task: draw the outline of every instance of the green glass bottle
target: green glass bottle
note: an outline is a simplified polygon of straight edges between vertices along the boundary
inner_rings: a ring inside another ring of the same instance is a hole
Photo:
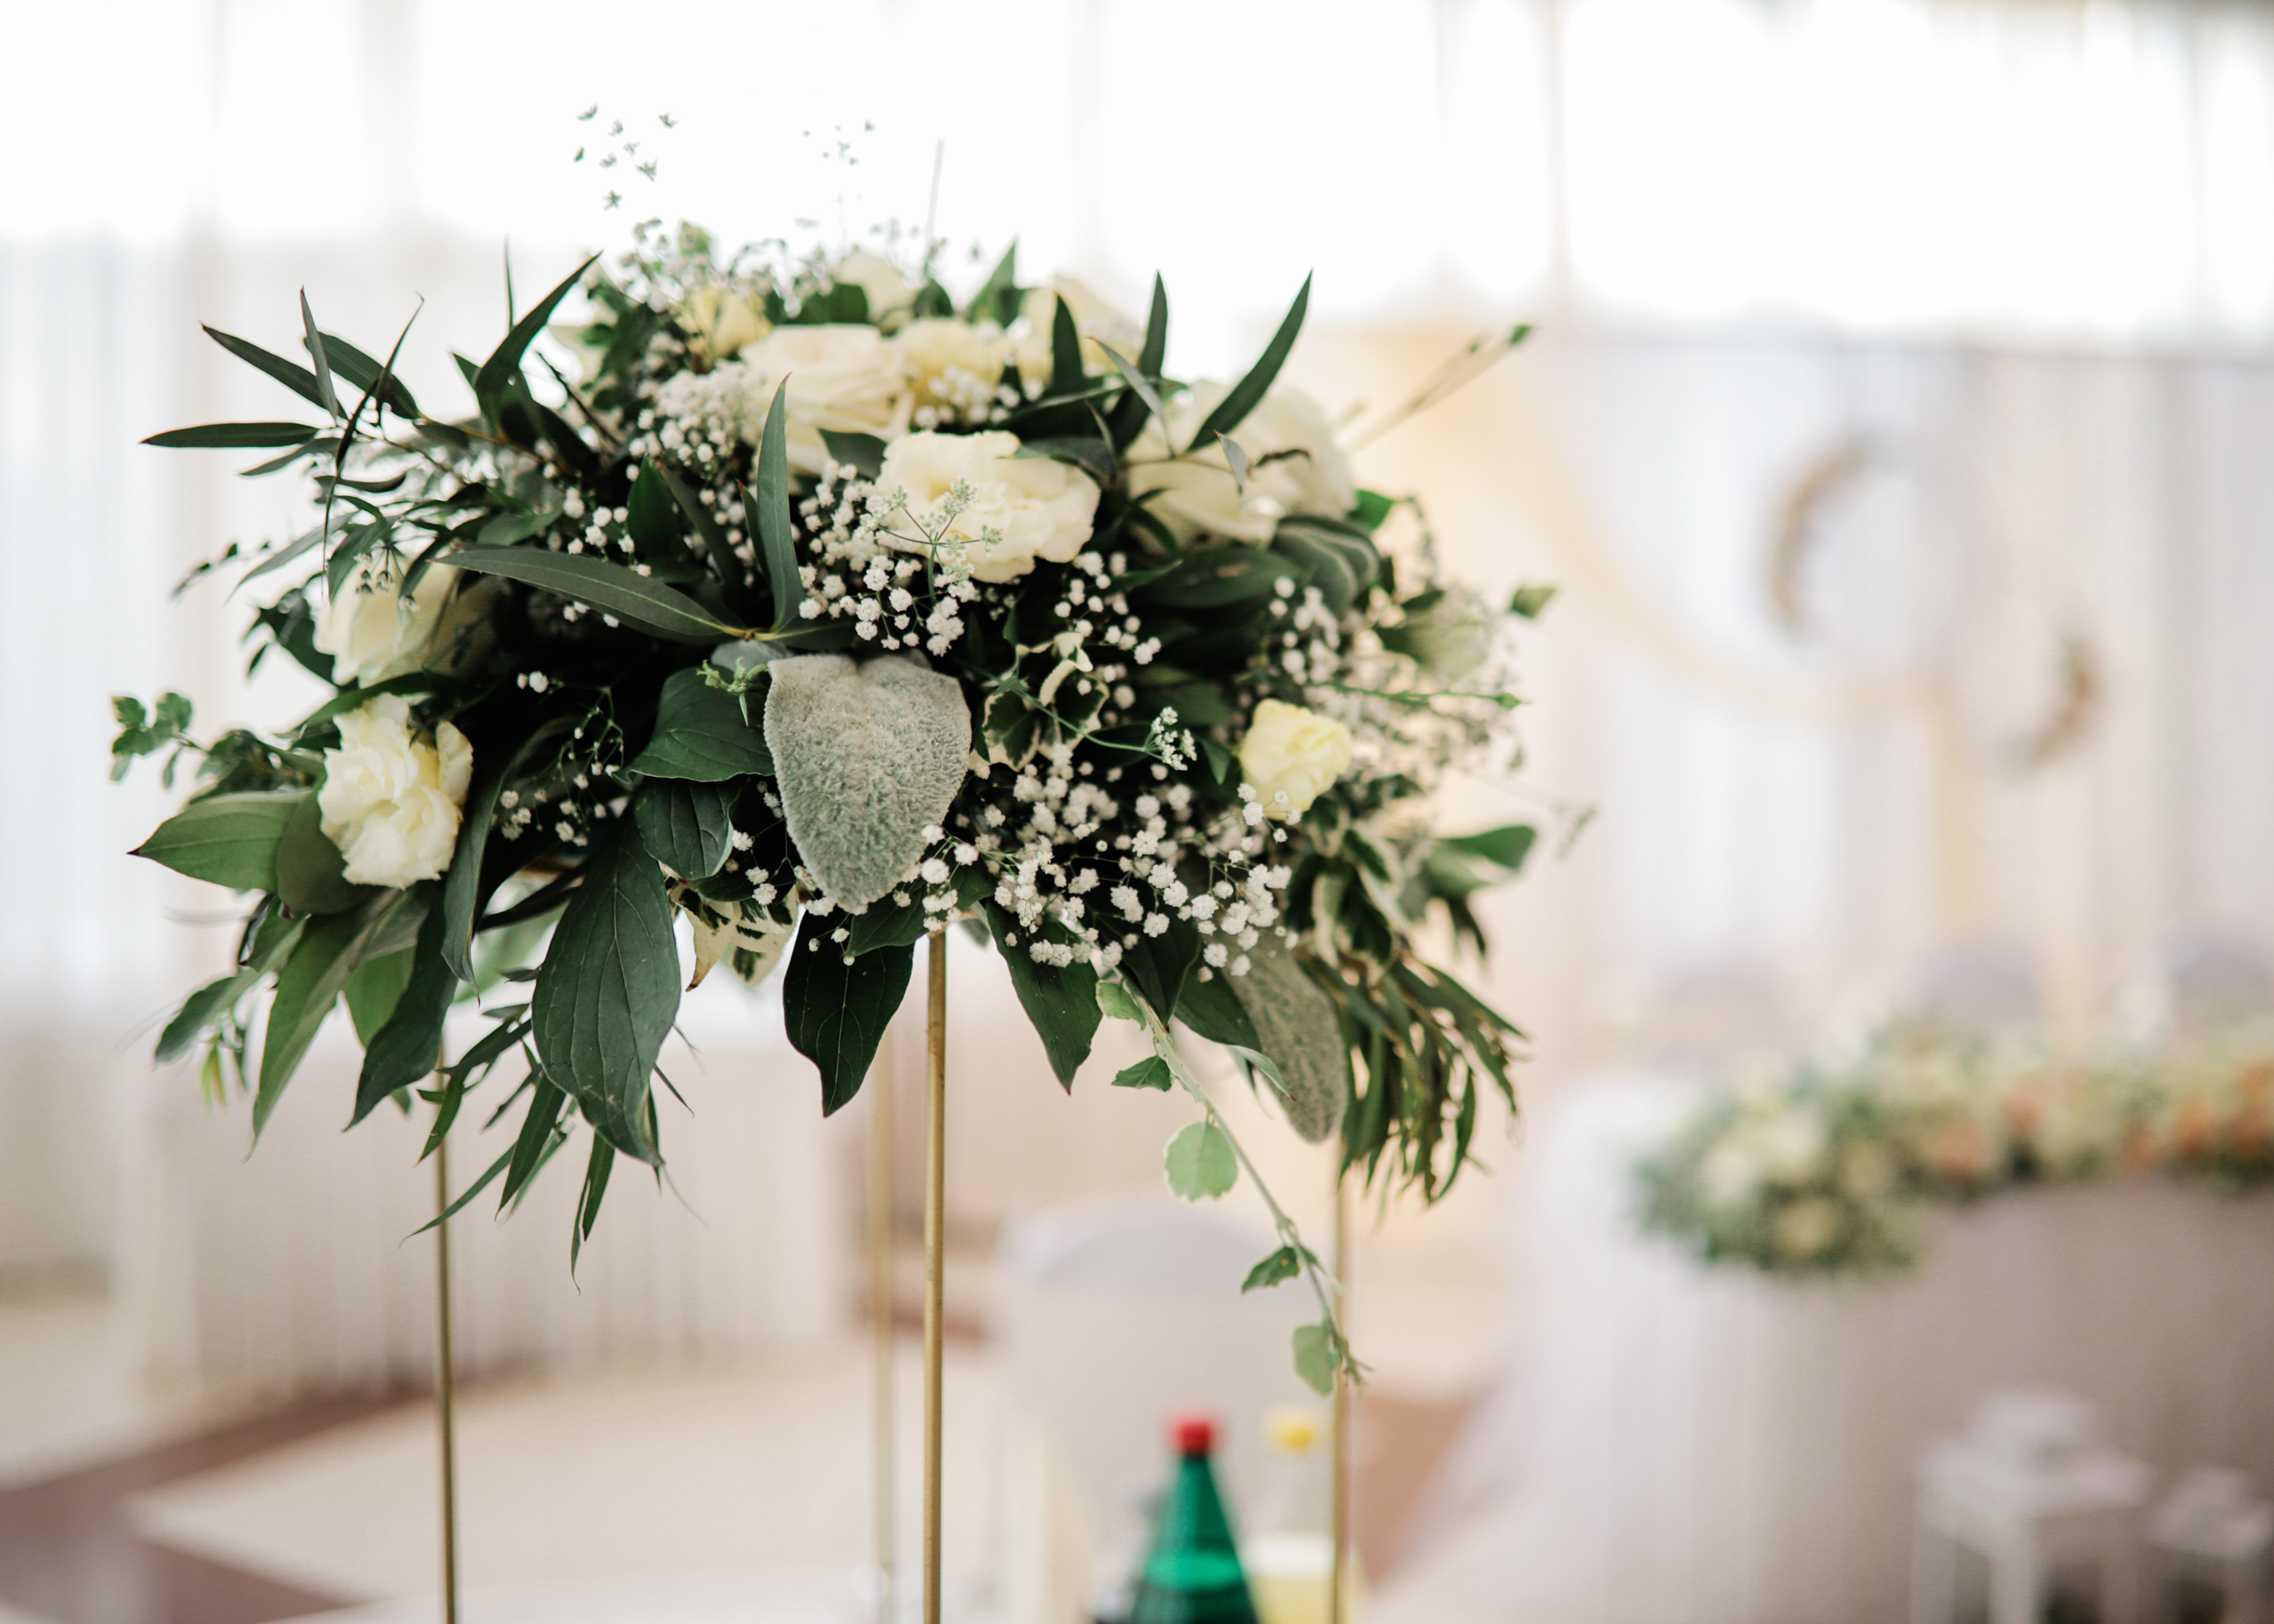
[[[1128,1624],[1257,1624],[1257,1616],[1209,1460],[1215,1440],[1214,1423],[1202,1416],[1176,1420],[1171,1429],[1178,1460],[1163,1502],[1154,1545],[1140,1574]]]

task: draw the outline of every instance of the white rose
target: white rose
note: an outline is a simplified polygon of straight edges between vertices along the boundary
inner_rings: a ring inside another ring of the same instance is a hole
[[[706,367],[765,337],[771,327],[757,307],[733,289],[714,285],[699,288],[684,299],[674,317],[688,335],[689,349],[702,367]]]
[[[1177,461],[1169,461],[1169,447],[1156,419],[1149,422],[1131,449],[1128,477],[1132,496],[1160,491],[1150,508],[1185,538],[1198,531],[1258,544],[1269,542],[1279,518],[1292,513],[1342,517],[1356,504],[1356,485],[1347,460],[1333,443],[1332,430],[1322,410],[1309,396],[1291,388],[1271,391],[1231,433],[1251,462],[1244,492],[1233,477],[1221,442],[1214,440]],[[1181,449],[1230,390],[1222,383],[1202,381],[1168,407],[1175,445]]]
[[[1267,816],[1282,819],[1297,818],[1352,764],[1352,736],[1341,721],[1269,697],[1261,702],[1238,753],[1245,778],[1256,791]]]
[[[399,888],[442,876],[451,862],[472,768],[471,747],[449,722],[440,723],[431,743],[411,733],[410,707],[400,695],[382,695],[338,719],[341,748],[325,752],[326,779],[317,796],[322,831],[343,852],[349,882]]]
[[[757,444],[774,394],[786,378],[789,382],[787,440],[792,466],[804,473],[820,472],[827,455],[820,432],[858,432],[892,440],[906,431],[911,403],[899,355],[873,327],[856,324],[782,326],[740,352],[749,394],[744,433]]]
[[[1015,351],[1023,379],[1047,380],[1051,377],[1056,305],[1064,301],[1081,338],[1086,366],[1091,373],[1111,373],[1111,364],[1103,352],[1107,345],[1134,362],[1145,339],[1144,327],[1077,279],[1060,274],[1047,286],[1030,289],[1023,297],[1020,314],[1023,329]]]
[[[1056,563],[1069,562],[1090,538],[1099,492],[1087,477],[1062,463],[1044,458],[1015,459],[1020,445],[1016,434],[999,431],[964,435],[917,432],[894,442],[886,451],[877,484],[882,492],[903,492],[909,516],[930,528],[939,523],[939,507],[959,483],[968,485],[972,499],[949,523],[949,534],[968,543],[954,551],[975,579],[993,583],[1026,576],[1037,557]],[[895,544],[913,552],[918,545],[903,538]]]
[[[880,321],[884,317],[912,306],[916,289],[894,264],[881,256],[866,251],[855,251],[839,262],[832,274],[834,282],[859,286],[866,296],[871,321]]]
[[[900,355],[903,373],[911,390],[917,424],[926,424],[925,409],[945,412],[950,417],[983,417],[1000,380],[1006,348],[998,328],[976,327],[954,318],[927,318],[908,322],[889,341]]]
[[[419,669],[460,572],[447,566],[432,566],[425,572],[409,602],[403,600],[391,563],[367,554],[356,567],[340,593],[319,614],[312,636],[316,650],[335,656],[335,680],[340,683],[369,684]]]

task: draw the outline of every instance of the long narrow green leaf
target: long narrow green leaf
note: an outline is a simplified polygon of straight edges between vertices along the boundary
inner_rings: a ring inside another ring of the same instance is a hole
[[[146,438],[141,443],[168,448],[260,448],[302,445],[316,437],[320,431],[311,425],[277,421],[260,421],[203,425],[161,432]]]
[[[383,894],[362,910],[325,917],[312,924],[281,970],[263,1042],[253,1113],[254,1133],[258,1136],[352,972],[388,926],[410,893],[399,891]]]
[[[797,620],[803,598],[803,587],[797,570],[791,524],[787,439],[787,377],[773,397],[763,432],[756,475],[757,521],[775,610],[774,631],[787,630]]]
[[[300,304],[304,319],[305,342],[314,363],[313,380],[317,388],[315,402],[325,409],[336,421],[343,416],[331,378],[331,371],[322,340],[304,288],[300,293]]]
[[[476,913],[482,901],[482,870],[499,795],[531,756],[569,726],[566,718],[555,718],[532,730],[510,754],[491,751],[472,785],[463,811],[453,860],[444,882],[441,912],[446,921],[439,949],[444,963],[458,981],[472,981],[471,943]]]
[[[456,1198],[436,1217],[412,1232],[413,1236],[425,1233],[448,1221],[477,1197],[507,1169],[515,1153],[509,1148],[497,1158],[478,1179]]]
[[[557,1131],[566,1095],[546,1072],[538,1074],[530,1106],[518,1132],[500,1200],[501,1210],[511,1203],[544,1160],[546,1148]]]
[[[1111,347],[1101,343],[1100,348],[1119,372],[1129,387],[1160,424],[1164,436],[1169,432],[1169,422],[1165,410],[1156,392],[1136,365]]]
[[[732,626],[714,617],[696,600],[666,585],[606,560],[529,547],[481,545],[456,551],[440,560],[461,568],[524,583],[590,605],[650,634],[672,641],[705,644],[747,635],[746,628]]]
[[[460,980],[445,960],[441,950],[448,921],[445,908],[431,905],[422,923],[411,960],[410,979],[388,1019],[367,1043],[350,1127],[398,1089],[418,1082],[439,1066],[445,1019]]]
[[[1284,363],[1301,328],[1306,312],[1313,279],[1308,275],[1275,335],[1255,365],[1213,410],[1193,434],[1187,448],[1197,448],[1211,443],[1216,434],[1230,434],[1264,398]]]
[[[407,419],[417,419],[421,414],[410,391],[392,370],[335,334],[321,334],[325,354],[334,372],[358,389],[371,391],[385,377],[385,386],[378,389],[379,396],[392,411]]]
[[[307,369],[256,344],[205,324],[201,328],[215,342],[320,408],[327,405],[315,375]]]
[[[475,373],[472,382],[477,397],[486,411],[494,412],[494,403],[519,372],[521,362],[528,349],[559,305],[599,257],[597,253],[580,265],[542,301],[513,325],[507,337]]]

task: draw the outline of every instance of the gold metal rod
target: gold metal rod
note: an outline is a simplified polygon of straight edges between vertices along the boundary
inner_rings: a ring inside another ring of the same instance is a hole
[[[870,1078],[870,1167],[871,1315],[875,1359],[876,1527],[879,1624],[890,1624],[895,1614],[897,1511],[895,1397],[896,1288],[894,1260],[894,1079],[896,1047],[889,1027]]]
[[[925,1221],[926,1286],[924,1326],[925,1354],[925,1428],[922,1624],[941,1624],[941,1591],[945,1125],[945,1090],[946,1052],[946,938],[943,928],[930,931],[928,950],[927,1051],[927,1147]]]
[[[1329,1624],[1345,1624],[1350,1536],[1350,1440],[1351,1387],[1346,1359],[1336,1365],[1332,1407],[1330,1451],[1331,1534],[1332,1557],[1328,1613]],[[1337,1312],[1347,1335],[1351,1256],[1347,1204],[1338,1162],[1333,1192],[1334,1244],[1334,1277],[1344,1288]]]
[[[444,1624],[458,1624],[460,1611],[458,1559],[457,1477],[455,1419],[455,1366],[452,1311],[452,1272],[448,1222],[437,1223],[437,1313],[438,1340],[436,1383],[439,1429],[441,1501],[441,1554]],[[439,1141],[434,1154],[438,1213],[448,1212],[450,1199],[447,1133]]]

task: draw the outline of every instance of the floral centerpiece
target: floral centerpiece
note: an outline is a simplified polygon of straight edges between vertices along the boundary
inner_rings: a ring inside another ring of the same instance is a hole
[[[195,793],[139,853],[252,897],[230,972],[191,995],[160,1038],[162,1060],[202,1052],[210,1090],[235,1077],[264,1124],[328,1013],[344,1000],[365,1050],[351,1119],[416,1090],[435,1108],[433,1148],[485,1079],[517,1056],[521,1132],[458,1202],[493,1185],[508,1203],[571,1139],[587,1140],[575,1245],[589,1234],[617,1158],[662,1162],[651,1079],[682,993],[722,965],[746,980],[779,975],[789,1039],[816,1065],[825,1113],[853,1100],[910,979],[915,943],[953,921],[994,943],[1058,1079],[1070,1087],[1104,1018],[1136,1021],[1154,1048],[1117,1086],[1192,1088],[1204,1116],[1170,1147],[1170,1180],[1186,1196],[1221,1194],[1244,1162],[1171,1038],[1171,1022],[1229,1049],[1306,1139],[1339,1139],[1344,1164],[1440,1194],[1464,1164],[1486,1088],[1512,1098],[1510,1025],[1424,955],[1418,938],[1433,913],[1482,947],[1470,898],[1523,864],[1529,828],[1440,834],[1427,798],[1445,769],[1506,743],[1508,627],[1544,601],[1535,590],[1500,612],[1441,576],[1417,506],[1359,488],[1321,409],[1276,380],[1305,318],[1307,283],[1254,366],[1229,386],[1169,373],[1169,303],[1157,281],[1141,326],[1070,282],[1022,286],[1013,251],[968,300],[877,255],[720,254],[700,230],[647,228],[611,274],[590,260],[526,312],[486,361],[460,361],[472,410],[431,415],[384,360],[301,316],[305,364],[222,332],[213,338],[314,410],[297,420],[211,425],[154,436],[152,444],[273,451],[250,472],[311,477],[312,520],[298,535],[205,565],[289,586],[253,616],[252,660],[292,659],[332,690],[294,730],[192,742],[186,701],[118,702],[117,766],[160,751],[195,761]],[[1314,1381],[1347,1356],[1317,1264],[1287,1220],[1251,1284],[1309,1275],[1323,1312],[1300,1348]],[[490,1027],[454,1056],[444,1052],[446,1016],[477,997]],[[580,289],[590,316],[554,325]]]
[[[2274,1033],[2248,1026],[2066,1058],[2030,1038],[1972,1038],[1926,1025],[1898,1024],[1879,1031],[1858,1053],[1836,1062],[1803,1061],[1707,1093],[1688,1119],[1641,1168],[1645,1227],[1675,1237],[1706,1259],[1794,1276],[1866,1275],[1900,1271],[1918,1260],[1922,1216],[1933,1206],[1968,1202],[2019,1188],[2160,1175],[2230,1192],[2274,1184]]]

